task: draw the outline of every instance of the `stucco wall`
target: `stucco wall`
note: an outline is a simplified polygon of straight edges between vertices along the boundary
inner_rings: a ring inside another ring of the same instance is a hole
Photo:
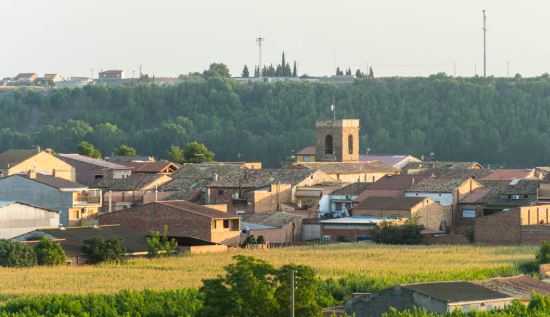
[[[8,171],[8,175],[23,173],[33,170],[38,173],[49,175],[53,175],[55,169],[55,176],[73,181],[76,181],[74,167],[60,159],[46,152],[40,152],[34,156],[12,167]]]
[[[57,212],[50,211],[22,204],[15,203],[1,207],[0,208],[0,239],[8,239],[34,230],[40,228],[54,228],[58,227],[60,220],[60,214]]]

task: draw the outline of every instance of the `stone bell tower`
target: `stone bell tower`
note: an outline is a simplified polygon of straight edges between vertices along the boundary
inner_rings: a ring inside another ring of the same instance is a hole
[[[359,119],[342,119],[340,120],[318,120],[316,123],[316,133],[317,137],[316,146],[316,162],[359,162]]]

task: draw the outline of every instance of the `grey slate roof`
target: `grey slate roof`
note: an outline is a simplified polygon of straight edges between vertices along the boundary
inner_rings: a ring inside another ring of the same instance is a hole
[[[470,169],[472,165],[480,164],[477,162],[464,162],[442,161],[426,161],[422,162],[410,162],[406,164],[403,168],[403,170],[416,169],[422,168],[431,169]]]
[[[529,179],[524,179],[517,181],[517,183],[513,181],[509,182],[507,186],[501,191],[501,194],[510,195],[536,195],[539,186],[540,180],[536,179],[533,180]]]
[[[22,177],[34,181],[53,187],[59,189],[84,189],[89,187],[72,181],[57,177],[54,177],[49,175],[45,175],[37,173],[35,178],[29,178],[27,174],[14,174],[5,178],[12,177]]]
[[[100,181],[95,184],[96,187],[115,191],[138,191],[155,181],[164,176],[160,174],[133,174],[125,178],[121,179],[103,180]]]
[[[313,175],[316,171],[309,169],[237,169],[224,174],[226,175],[219,176],[218,180],[214,180],[208,187],[225,187],[238,188],[239,186],[245,188],[259,188],[268,186],[271,184],[278,184],[276,183],[295,185]]]
[[[276,228],[281,227],[291,222],[297,218],[302,218],[299,216],[294,215],[284,212],[268,212],[264,213],[245,214],[243,217],[243,221],[250,223],[262,225]]]
[[[0,169],[7,169],[28,159],[39,153],[36,149],[29,150],[17,149],[10,149],[0,154]]]
[[[468,282],[462,282],[444,282],[426,283],[401,285],[402,288],[408,289],[431,297],[443,302],[449,303],[480,301],[503,299],[508,299],[511,297],[504,294],[479,285]]]
[[[240,166],[234,165],[226,165],[211,163],[213,164],[184,164],[179,170],[172,174],[173,180],[158,188],[162,191],[184,191],[201,186],[203,188],[207,186],[216,178],[224,175],[232,171],[240,169]]]
[[[399,171],[393,167],[383,163],[376,161],[370,162],[304,162],[296,163],[285,168],[290,169],[296,169],[303,168],[315,170],[320,170],[326,173],[331,174],[348,174],[366,172],[382,172],[395,173]]]
[[[407,191],[410,192],[425,192],[446,193],[450,193],[456,188],[464,182],[465,182],[467,178],[461,177],[430,177],[424,179],[413,186]]]
[[[343,196],[346,195],[350,195],[357,196],[370,186],[374,184],[372,183],[367,183],[359,182],[357,183],[353,183],[337,189],[331,192],[330,195],[339,195]]]

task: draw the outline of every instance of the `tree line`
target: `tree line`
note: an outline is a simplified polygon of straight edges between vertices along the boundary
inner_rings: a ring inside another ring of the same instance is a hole
[[[12,148],[49,147],[60,153],[75,152],[82,140],[92,144],[105,156],[113,153],[123,145],[134,148],[138,154],[167,158],[181,153],[187,144],[197,140],[215,153],[218,161],[263,161],[266,167],[276,167],[290,161],[294,152],[315,142],[315,120],[331,117],[330,104],[336,99],[336,117],[361,119],[361,153],[403,153],[429,157],[437,160],[478,161],[492,166],[523,167],[549,165],[550,151],[550,80],[548,75],[532,78],[454,78],[439,74],[424,78],[375,78],[367,75],[347,85],[320,84],[307,82],[241,83],[231,80],[226,65],[214,63],[207,71],[189,77],[179,86],[157,86],[145,83],[134,87],[117,87],[87,86],[81,89],[60,89],[44,93],[22,90],[1,94],[0,102],[0,151]]]

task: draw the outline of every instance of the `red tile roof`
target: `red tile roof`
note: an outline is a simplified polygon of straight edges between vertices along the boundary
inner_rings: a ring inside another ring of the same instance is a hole
[[[179,168],[173,163],[168,161],[156,161],[154,162],[118,162],[117,164],[123,165],[128,167],[132,167],[133,172],[138,173],[162,173],[167,172],[168,169],[174,171]]]
[[[354,210],[408,210],[410,209],[427,198],[421,197],[398,197],[400,198],[392,197],[369,197],[359,204],[353,207]]]
[[[304,148],[297,152],[296,151],[296,155],[316,155],[316,147],[314,146],[308,146]]]

